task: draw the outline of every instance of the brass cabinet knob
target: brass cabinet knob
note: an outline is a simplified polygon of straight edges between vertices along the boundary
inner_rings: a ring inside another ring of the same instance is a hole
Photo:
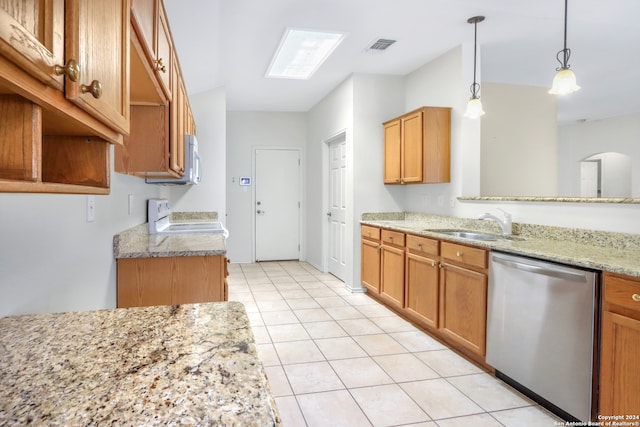
[[[633,294],[632,296],[632,300],[636,302],[640,302],[640,294]]]
[[[56,65],[55,64],[54,71],[57,76],[61,75],[65,75],[73,82],[79,81],[80,77],[80,69],[79,65],[76,60],[70,59],[64,66]]]
[[[456,254],[457,257],[462,257],[463,255],[464,254],[460,251],[457,251]]]
[[[102,93],[102,88],[101,83],[97,80],[93,80],[90,85],[81,85],[81,89],[82,93],[91,93],[92,96],[97,99],[101,97]]]
[[[163,59],[162,58],[158,58],[158,59],[154,61],[156,70],[165,73],[166,71],[166,67],[163,63]]]

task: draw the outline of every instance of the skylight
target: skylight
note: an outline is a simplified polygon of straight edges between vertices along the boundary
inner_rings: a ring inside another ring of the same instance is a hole
[[[276,78],[301,79],[309,79],[313,74],[340,43],[344,39],[344,34],[340,33],[293,29],[289,28],[285,33],[267,72],[267,77]]]

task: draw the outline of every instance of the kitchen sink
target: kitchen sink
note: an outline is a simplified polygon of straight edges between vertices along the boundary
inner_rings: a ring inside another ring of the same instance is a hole
[[[455,229],[425,229],[424,231],[446,235],[474,240],[485,241],[521,241],[526,239],[518,236],[508,235],[503,235],[484,232]]]

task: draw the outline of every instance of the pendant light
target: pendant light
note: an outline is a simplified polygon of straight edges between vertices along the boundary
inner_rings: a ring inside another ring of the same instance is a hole
[[[576,91],[580,89],[576,82],[576,78],[568,63],[571,54],[571,50],[567,48],[567,10],[568,0],[565,0],[564,29],[564,48],[557,53],[557,59],[561,66],[556,69],[557,72],[553,80],[552,88],[549,91],[550,94],[559,95],[565,95]]]
[[[475,119],[485,114],[478,94],[480,86],[476,81],[477,45],[477,23],[484,21],[485,17],[483,16],[474,16],[476,17],[469,18],[467,22],[474,25],[474,63],[473,82],[470,88],[472,95],[467,105],[467,108],[464,116],[470,118]]]

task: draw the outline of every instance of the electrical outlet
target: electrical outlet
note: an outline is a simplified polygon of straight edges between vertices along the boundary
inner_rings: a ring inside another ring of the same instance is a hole
[[[95,196],[91,195],[89,195],[88,197],[87,195],[86,214],[86,221],[89,222],[94,222],[95,220]]]
[[[451,197],[449,201],[449,204],[451,208],[455,207],[456,198],[455,197]]]

